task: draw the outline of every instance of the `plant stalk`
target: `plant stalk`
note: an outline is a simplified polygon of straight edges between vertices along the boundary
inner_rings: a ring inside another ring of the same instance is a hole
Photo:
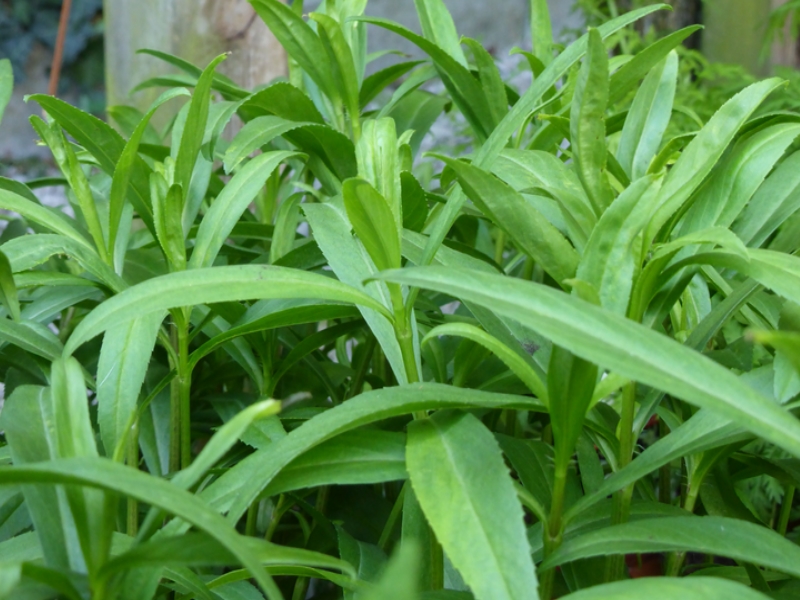
[[[787,532],[790,515],[796,489],[794,485],[787,486],[781,507],[779,516],[777,530],[780,535],[785,537]]]
[[[569,456],[565,458],[557,458],[551,507],[548,520],[543,529],[543,542],[545,559],[559,548],[562,542],[563,534],[563,516]],[[555,569],[548,569],[539,575],[540,583],[539,595],[542,600],[551,600],[555,574]]]
[[[632,460],[634,445],[633,425],[635,414],[636,383],[630,382],[623,387],[621,417],[619,427],[620,452],[618,463],[620,470],[626,467]],[[612,526],[624,523],[628,520],[630,512],[630,505],[635,484],[630,484],[615,494],[612,518]],[[624,555],[612,555],[607,558],[605,580],[609,582],[621,579],[624,574]]]

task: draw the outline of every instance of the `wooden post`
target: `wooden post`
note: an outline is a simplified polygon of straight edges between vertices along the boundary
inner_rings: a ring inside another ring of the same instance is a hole
[[[180,57],[202,68],[214,57],[224,52],[231,52],[231,56],[219,67],[219,71],[247,89],[264,84],[288,71],[285,52],[246,0],[104,0],[106,27],[105,47],[107,99],[108,105],[126,104],[145,109],[157,96],[160,90],[145,90],[129,96],[129,91],[144,79],[176,71],[169,65],[152,57],[135,54],[136,50],[143,48],[157,49]]]

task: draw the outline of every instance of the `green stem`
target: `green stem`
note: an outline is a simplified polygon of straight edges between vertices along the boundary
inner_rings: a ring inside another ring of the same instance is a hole
[[[403,505],[405,498],[406,486],[410,485],[408,481],[406,481],[400,491],[385,525],[378,542],[378,547],[384,550],[386,550],[391,534],[394,529],[401,514]]]
[[[131,428],[128,435],[127,464],[134,469],[138,469],[139,458],[138,429],[138,423]],[[134,498],[127,497],[127,524],[126,531],[129,536],[134,537],[137,535],[139,526],[138,503]]]
[[[665,572],[666,576],[674,577],[678,576],[683,565],[685,557],[685,552],[674,552],[669,555]],[[687,490],[684,509],[690,513],[693,513],[696,502],[699,495],[701,480],[698,480],[693,486],[691,480]]]
[[[544,556],[548,557],[559,548],[562,542],[563,530],[563,515],[569,457],[557,458],[551,506],[548,522],[544,523],[543,532]],[[540,574],[540,588],[539,592],[541,600],[548,600],[552,597],[555,569],[548,569]]]
[[[181,432],[180,436],[181,448],[181,469],[188,468],[191,463],[191,411],[190,402],[191,380],[191,372],[188,365],[188,338],[188,325],[189,317],[187,309],[181,309],[183,313],[178,332],[178,356],[179,360],[177,377],[180,397],[180,416]]]
[[[169,473],[177,472],[180,468],[181,448],[181,418],[180,385],[177,375],[170,383],[170,436],[169,459]],[[173,317],[173,323],[170,328],[170,345],[173,351],[170,355],[170,365],[172,370],[178,371],[178,364],[179,360],[177,356],[178,340],[178,326]]]
[[[633,426],[635,411],[636,383],[630,382],[623,387],[621,416],[619,426],[620,453],[618,460],[618,470],[624,469],[632,460],[634,443]],[[634,488],[634,484],[630,484],[619,491],[615,496],[612,517],[612,526],[624,523],[629,519],[630,506]],[[623,576],[624,564],[624,555],[613,555],[608,557],[606,565],[606,581],[614,581],[619,579]]]

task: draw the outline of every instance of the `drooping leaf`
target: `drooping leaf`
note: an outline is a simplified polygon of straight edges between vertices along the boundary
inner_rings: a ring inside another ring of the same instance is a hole
[[[796,456],[800,456],[800,424],[788,417],[786,411],[738,380],[731,372],[696,352],[643,326],[543,285],[454,268],[427,267],[401,270],[382,274],[380,278],[432,289],[483,305],[498,314],[513,318],[581,357],[629,378],[664,391],[704,408],[710,408],[748,430],[781,447]]]
[[[387,310],[379,303],[358,290],[325,276],[287,268],[261,265],[242,265],[183,271],[157,277],[131,287],[98,306],[75,328],[67,344],[65,352],[69,355],[82,344],[102,332],[124,321],[177,307],[199,304],[235,301],[262,298],[317,298],[362,305],[373,309],[389,317]]]
[[[671,600],[678,597],[684,600],[766,600],[767,596],[744,585],[723,579],[711,577],[675,578],[643,578],[606,584],[586,589],[564,596],[564,600],[637,600],[641,598],[647,598],[651,600]]]

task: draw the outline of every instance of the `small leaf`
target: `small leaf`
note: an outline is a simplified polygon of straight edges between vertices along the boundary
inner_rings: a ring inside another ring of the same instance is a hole
[[[401,261],[400,240],[397,235],[397,227],[391,210],[386,199],[371,185],[363,179],[347,179],[343,185],[343,197],[348,216],[356,234],[363,244],[378,269],[382,270],[399,267]]]
[[[157,183],[152,183],[151,188],[151,196],[153,203],[154,220],[157,236],[171,269],[177,271],[186,269],[186,254],[184,234],[181,218],[184,196],[181,186],[177,184],[172,185],[164,192]],[[164,180],[160,174],[154,173],[151,178]]]
[[[401,174],[402,205],[403,219],[403,228],[418,232],[421,232],[426,222],[429,213],[427,199],[425,192],[421,185],[411,172],[404,170]]]

